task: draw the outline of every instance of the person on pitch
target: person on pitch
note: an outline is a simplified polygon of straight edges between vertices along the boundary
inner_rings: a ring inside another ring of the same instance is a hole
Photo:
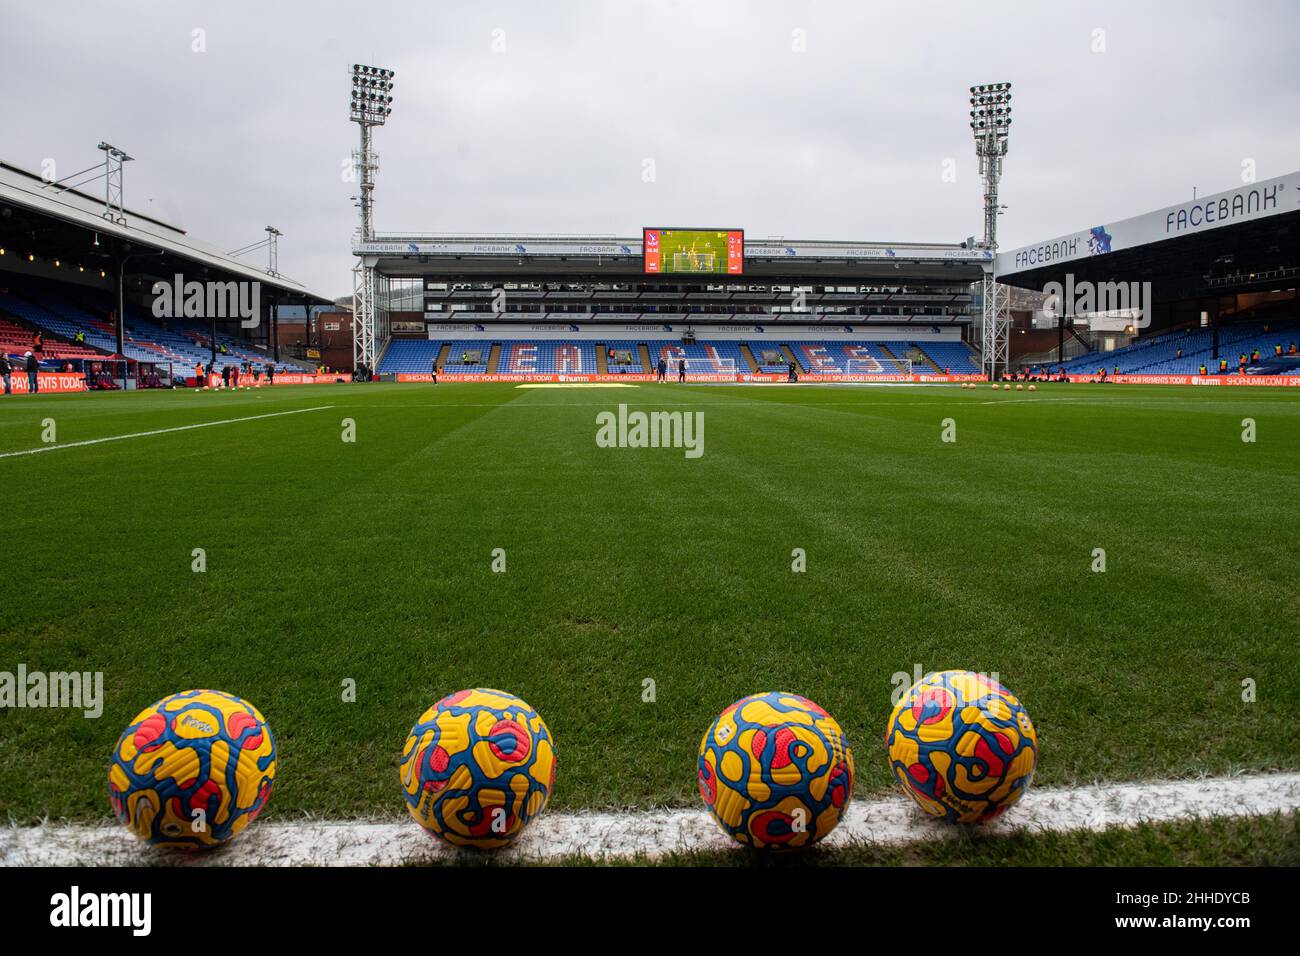
[[[678,365],[678,379],[679,383],[684,383],[686,380],[686,362],[684,358],[679,360]]]

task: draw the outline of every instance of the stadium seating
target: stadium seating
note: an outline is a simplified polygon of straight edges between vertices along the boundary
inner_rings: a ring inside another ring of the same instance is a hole
[[[1211,374],[1218,373],[1218,359],[1213,356],[1213,332],[1204,328],[1195,328],[1138,340],[1128,346],[1108,352],[1092,352],[1063,363],[1068,374],[1094,374],[1103,367],[1111,374],[1118,368],[1119,374],[1172,375],[1196,374],[1203,363]],[[1221,327],[1219,337],[1219,356],[1227,360],[1229,372],[1238,372],[1240,354],[1246,353],[1248,360],[1253,350],[1258,349],[1262,358],[1272,358],[1276,344],[1281,344],[1285,352],[1293,342],[1300,344],[1300,322],[1275,320],[1267,324],[1270,331],[1264,332],[1264,322],[1249,322]],[[1177,350],[1182,349],[1182,356],[1178,357]]]
[[[604,342],[557,340],[453,341],[449,343],[418,339],[395,339],[390,342],[377,370],[382,373],[427,373],[445,343],[450,347],[442,369],[452,374],[486,374],[492,346],[500,345],[497,374],[596,374],[599,368],[597,348],[633,353],[634,363],[624,368],[630,373],[642,373],[640,346],[647,346],[652,369],[663,356],[670,375],[676,376],[679,360],[687,360],[687,375],[746,373],[751,369],[738,341],[711,340],[685,344],[675,339],[611,340]],[[789,343],[805,374],[902,374],[901,368],[879,342],[800,341]],[[970,347],[962,343],[913,343],[893,342],[884,344],[900,358],[911,349],[922,349],[940,369],[947,367],[954,373],[977,373],[979,369]],[[780,374],[788,370],[785,357],[774,363],[761,364],[763,351],[781,352],[781,342],[746,342],[761,371]],[[481,362],[465,365],[460,360],[462,352],[479,351]],[[927,365],[915,364],[914,371],[922,373],[935,371]],[[617,364],[609,363],[606,368],[615,375],[621,370]]]
[[[596,344],[588,342],[545,341],[541,342],[509,341],[503,344],[497,372],[507,374],[531,373],[546,374],[595,374],[597,370]]]
[[[759,371],[766,373],[776,373],[788,371],[788,360],[784,358],[779,344],[772,342],[751,342],[747,344],[753,356]],[[779,360],[775,362],[763,362],[763,352],[776,352]]]
[[[420,374],[428,374],[444,343],[440,341],[417,339],[392,339],[380,362],[377,371],[381,373]]]
[[[976,374],[981,371],[975,354],[969,346],[962,342],[924,342],[908,344],[922,350],[942,372],[946,368],[953,374]]]
[[[461,374],[485,374],[488,370],[488,362],[491,351],[492,343],[481,341],[453,341],[443,366],[446,372]],[[479,353],[479,362],[464,362],[464,357],[475,352]]]
[[[668,373],[675,375],[680,360],[685,359],[687,363],[687,374],[727,374],[749,372],[749,367],[740,350],[740,343],[731,341],[700,341],[690,344],[684,344],[678,340],[653,340],[647,342],[652,365],[656,365],[662,357],[668,362]]]
[[[22,358],[26,352],[32,349],[33,335],[31,330],[8,320],[0,319],[0,352],[14,358]],[[54,340],[48,334],[44,337],[43,348],[38,358],[44,361],[55,360],[61,361],[104,358],[103,354],[91,348],[73,343],[66,343]],[[0,293],[0,309],[7,309],[4,295]]]
[[[883,351],[878,343],[831,341],[798,341],[789,343],[790,347],[807,375],[832,374],[902,374],[900,367]]]
[[[642,363],[638,342],[630,340],[612,340],[604,343],[605,348],[620,353],[625,351],[631,353],[633,364],[629,365],[622,365],[607,361],[607,368],[610,373],[615,374],[625,373],[629,374],[642,373],[646,371]]]
[[[116,353],[115,329],[105,317],[112,307],[107,292],[27,277],[20,280],[8,279],[9,292],[0,292],[0,308],[50,333],[69,339],[82,332],[94,358]],[[185,321],[173,323],[171,328],[164,328],[132,305],[125,309],[123,357],[141,362],[171,364],[175,374],[182,374],[211,359],[209,330]],[[248,362],[264,367],[270,358],[240,339],[220,332],[217,337],[218,348],[224,345],[227,351],[216,356],[216,369]],[[278,362],[277,371],[301,371],[295,366]]]

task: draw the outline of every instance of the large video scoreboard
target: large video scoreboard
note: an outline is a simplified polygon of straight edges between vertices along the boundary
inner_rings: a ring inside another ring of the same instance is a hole
[[[645,274],[719,275],[744,275],[744,230],[667,229],[646,227],[643,231],[643,261]]]

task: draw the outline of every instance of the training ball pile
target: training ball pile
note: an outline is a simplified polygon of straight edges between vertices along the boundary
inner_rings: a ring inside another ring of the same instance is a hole
[[[811,845],[826,836],[840,821],[853,793],[853,756],[839,724],[817,704],[791,693],[773,692],[748,696],[726,708],[715,720],[701,740],[698,763],[698,787],[711,814],[724,831],[741,844],[758,848],[793,848]]]
[[[554,788],[556,765],[553,737],[540,715],[521,699],[495,689],[461,690],[438,701],[420,716],[406,739],[400,773],[407,808],[416,821],[429,832],[456,846],[492,849],[510,844],[545,807]]]
[[[1037,736],[1026,710],[1015,696],[988,677],[967,671],[951,670],[927,675],[908,690],[892,712],[885,738],[892,770],[910,797],[930,815],[961,823],[983,822],[998,816],[1018,800],[1030,786],[1037,763]]]
[[[257,817],[269,798],[276,772],[276,746],[270,728],[255,706],[235,696],[214,690],[190,690],[162,699],[138,714],[126,729],[115,747],[108,775],[110,803],[118,819],[142,840],[157,845],[190,848],[214,847],[229,841]]]

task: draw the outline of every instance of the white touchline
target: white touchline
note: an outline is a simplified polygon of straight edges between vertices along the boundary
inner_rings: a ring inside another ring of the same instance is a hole
[[[895,844],[950,838],[967,832],[997,837],[1015,833],[1062,832],[1201,818],[1261,815],[1300,809],[1300,772],[1138,784],[1115,784],[1063,789],[1034,788],[1001,818],[975,828],[950,825],[928,818],[903,795],[852,802],[842,822],[820,845],[832,847],[866,843]],[[0,828],[0,866],[137,865],[182,864],[253,866],[388,866],[450,858],[458,852],[429,837],[415,822],[351,822],[255,823],[227,847],[198,854],[146,847],[121,826],[51,825]],[[512,846],[496,854],[507,859],[554,860],[569,856],[609,857],[658,856],[674,851],[739,849],[701,808],[619,813],[543,813]]]
[[[103,443],[183,431],[215,426],[284,416],[333,408],[333,405],[240,417],[232,419],[205,422],[128,434],[64,443],[56,443],[25,450],[0,453],[0,458],[6,458],[31,455],[69,448],[88,446]]]

